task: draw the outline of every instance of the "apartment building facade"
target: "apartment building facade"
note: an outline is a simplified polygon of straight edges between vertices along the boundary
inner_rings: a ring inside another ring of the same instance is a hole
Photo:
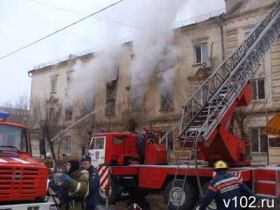
[[[122,44],[122,53],[119,57],[116,75],[109,81],[95,94],[88,94],[87,98],[92,102],[91,110],[97,110],[92,119],[90,128],[96,131],[103,129],[110,131],[136,130],[140,131],[147,126],[167,132],[171,130],[167,147],[174,152],[179,149],[176,138],[178,131],[178,122],[180,118],[182,104],[215,69],[242,41],[250,32],[265,16],[273,6],[274,0],[264,1],[260,0],[226,0],[226,13],[197,23],[181,27],[176,29],[173,42],[176,47],[180,48],[181,56],[173,62],[175,73],[171,83],[173,87],[163,91],[160,85],[159,73],[161,69],[159,64],[149,79],[143,97],[141,106],[135,109],[133,104],[134,100],[131,94],[132,85],[130,67],[134,58],[133,49],[133,42]],[[267,155],[268,137],[263,133],[263,129],[266,124],[280,109],[280,87],[279,76],[280,40],[277,40],[261,63],[257,72],[252,79],[251,84],[253,96],[252,104],[248,107],[238,109],[235,115],[235,121],[232,126],[236,133],[244,138],[248,146],[248,153],[252,154],[254,161],[266,162]],[[59,109],[62,113],[58,124],[64,128],[82,117],[81,106],[73,105],[70,111],[66,106],[67,94],[67,89],[76,62],[82,62],[84,67],[89,66],[95,59],[94,53],[88,53],[81,55],[67,58],[63,61],[35,68],[28,72],[32,77],[31,100],[38,98],[44,99],[48,104],[49,109]],[[70,129],[62,143],[62,151],[71,156],[78,156],[81,152],[81,139]]]

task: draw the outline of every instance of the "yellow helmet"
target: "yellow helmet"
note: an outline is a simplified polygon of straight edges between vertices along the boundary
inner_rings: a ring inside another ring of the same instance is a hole
[[[214,168],[215,170],[220,169],[228,169],[228,166],[226,162],[221,160],[217,161],[214,163]]]

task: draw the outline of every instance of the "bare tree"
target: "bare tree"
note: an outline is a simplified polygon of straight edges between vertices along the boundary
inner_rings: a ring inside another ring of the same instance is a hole
[[[23,94],[18,96],[18,97],[15,102],[10,102],[5,104],[4,107],[1,107],[2,110],[7,112],[10,113],[11,117],[10,116],[10,121],[17,123],[26,125],[26,126],[30,127],[31,124],[29,112],[29,99],[28,94],[24,94],[26,93]]]
[[[31,108],[30,113],[33,119],[34,124],[32,125],[33,129],[38,130],[40,134],[41,138],[41,142],[40,142],[42,146],[45,147],[47,140],[47,143],[51,151],[53,159],[56,160],[56,156],[54,147],[55,143],[52,139],[52,138],[62,130],[62,127],[60,123],[61,115],[61,107],[58,103],[58,100],[53,97],[50,97],[50,99],[46,101],[43,101],[38,98],[33,98],[31,102]],[[43,148],[43,154],[45,155],[46,150]]]
[[[89,141],[91,134],[94,129],[95,123],[95,115],[92,115],[79,123],[74,127],[73,126],[73,130],[80,143],[81,151],[82,149],[82,154],[84,154],[87,147],[89,143]],[[85,97],[84,99],[78,101],[80,102],[76,104],[79,109],[80,115],[80,117],[83,117],[87,115],[93,111],[94,109],[94,105],[93,101]]]

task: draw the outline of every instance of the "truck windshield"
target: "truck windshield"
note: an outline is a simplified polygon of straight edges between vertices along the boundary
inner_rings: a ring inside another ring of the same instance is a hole
[[[104,149],[104,137],[93,137],[91,142],[90,149]]]
[[[15,127],[7,126],[0,126],[0,150],[5,150],[16,151],[27,152],[27,133],[25,129]]]

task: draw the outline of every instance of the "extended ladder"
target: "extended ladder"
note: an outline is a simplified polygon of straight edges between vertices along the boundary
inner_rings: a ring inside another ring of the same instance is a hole
[[[280,4],[278,0],[276,5],[259,25],[251,32],[246,40],[235,50],[231,56],[227,58],[195,92],[184,105],[181,121],[180,132],[179,138],[188,141],[193,141],[196,139],[207,141],[213,130],[215,129],[234,101],[240,94],[256,70],[257,67],[267,51],[280,33]]]
[[[255,28],[236,50],[228,57],[194,93],[183,106],[183,110],[181,120],[179,139],[182,141],[182,145],[186,145],[186,143],[191,143],[192,154],[190,159],[195,159],[196,169],[197,167],[197,152],[198,142],[206,143],[209,145],[214,139],[209,138],[213,132],[221,122],[222,118],[230,111],[228,110],[233,109],[234,101],[243,94],[246,87],[248,88],[248,82],[256,70],[259,64],[274,41],[276,40],[280,33],[280,1],[278,1],[274,7],[268,14],[263,21],[258,24]],[[178,163],[173,185],[180,180],[183,184],[182,189],[186,183],[187,173],[185,177],[178,177],[177,175],[180,168],[180,160]]]

